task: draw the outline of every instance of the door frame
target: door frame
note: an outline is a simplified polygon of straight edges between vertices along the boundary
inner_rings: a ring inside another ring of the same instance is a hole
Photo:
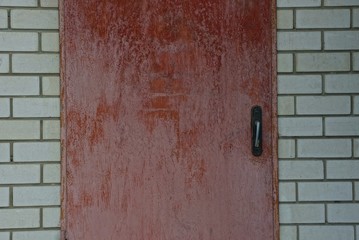
[[[273,188],[272,192],[273,200],[273,235],[275,240],[279,240],[279,191],[278,182],[279,184],[278,175],[278,140],[277,93],[277,28],[276,0],[267,0],[271,2],[271,26],[272,38],[271,51],[272,55],[271,66],[271,97],[272,103],[271,120],[272,132],[271,130],[272,146],[272,159],[273,171],[272,178]],[[67,80],[65,76],[66,60],[66,55],[64,50],[65,42],[64,38],[65,36],[65,21],[66,21],[64,12],[66,0],[61,0],[59,3],[59,21],[60,25],[59,29],[60,45],[60,80],[61,84],[60,95],[60,103],[61,107],[60,114],[60,123],[61,129],[60,133],[61,149],[61,214],[60,218],[61,236],[61,240],[67,240],[66,233],[66,218],[65,211],[67,203],[66,185],[67,181],[66,177],[67,169],[66,170],[67,163],[66,146],[67,142],[66,125],[67,120],[66,117],[66,101],[67,97],[66,92]]]

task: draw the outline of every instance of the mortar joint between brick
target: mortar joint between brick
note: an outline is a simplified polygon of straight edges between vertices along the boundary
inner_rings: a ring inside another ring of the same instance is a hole
[[[323,166],[323,179],[324,181],[328,181],[327,176],[327,160],[322,160]]]
[[[9,188],[9,208],[12,208],[13,206],[13,186],[10,185]]]
[[[11,16],[10,9],[7,9],[7,16],[8,20],[7,18],[8,22],[7,25],[7,29],[10,29],[11,27]]]
[[[293,28],[294,32],[297,28],[296,26],[297,26],[296,20],[297,16],[296,18],[297,12],[297,8],[293,8]]]
[[[295,202],[298,203],[299,203],[299,192],[298,181],[296,181],[295,184],[295,196],[296,194],[295,198]]]
[[[42,33],[38,32],[38,52],[40,53],[44,52],[42,50]]]
[[[351,184],[352,182],[352,195],[353,203],[357,202],[356,201],[355,196],[356,196],[355,181],[356,180],[352,180]]]
[[[13,118],[13,98],[11,97],[9,98],[10,108],[10,116],[9,117],[10,119]]]
[[[41,207],[40,210],[39,214],[40,214],[39,218],[40,224],[39,225],[40,227],[38,228],[43,229],[43,207]]]
[[[13,162],[14,158],[12,157],[14,156],[13,153],[13,142],[8,143],[10,144],[10,162]]]

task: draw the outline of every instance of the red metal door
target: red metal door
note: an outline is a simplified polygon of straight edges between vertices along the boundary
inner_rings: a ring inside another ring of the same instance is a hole
[[[274,68],[274,0],[96,0],[62,0],[61,4],[62,88],[63,205],[62,214],[63,239],[76,240],[268,240],[277,238],[276,195],[276,160]],[[256,158],[251,151],[251,107],[258,104],[263,110],[263,154]]]

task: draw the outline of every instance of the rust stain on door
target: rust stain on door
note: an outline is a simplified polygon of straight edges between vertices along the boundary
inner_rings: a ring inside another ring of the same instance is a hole
[[[259,240],[276,238],[278,225],[276,213],[275,138],[271,131],[275,130],[273,102],[273,29],[274,0],[220,0],[212,1],[198,0],[184,1],[66,0],[61,3],[62,88],[63,204],[62,228],[68,240],[112,239],[117,240],[150,240],[171,239],[215,240],[244,239]],[[263,155],[255,158],[251,153],[250,109],[256,104],[263,107]]]

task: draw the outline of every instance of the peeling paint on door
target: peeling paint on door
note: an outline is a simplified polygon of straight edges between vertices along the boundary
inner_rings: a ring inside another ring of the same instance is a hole
[[[97,239],[131,240],[190,239],[196,240],[241,239],[262,240],[277,238],[276,193],[276,137],[272,134],[276,131],[273,85],[274,67],[273,50],[274,2],[269,0],[177,1],[64,0],[61,7],[62,84],[63,206],[62,226],[68,240]],[[263,154],[259,158],[251,154],[250,112],[253,105],[260,105],[263,110]]]

